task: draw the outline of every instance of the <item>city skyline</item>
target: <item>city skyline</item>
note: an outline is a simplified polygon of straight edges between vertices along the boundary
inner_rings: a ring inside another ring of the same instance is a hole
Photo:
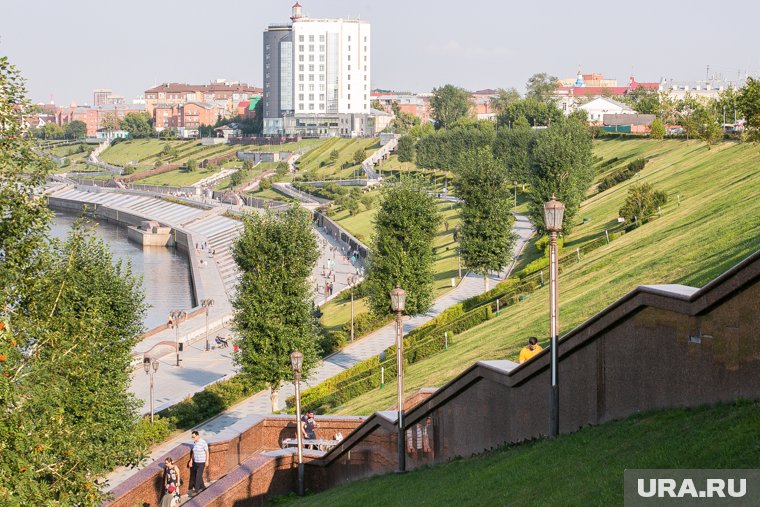
[[[663,78],[684,81],[704,80],[709,73],[731,81],[760,73],[760,63],[753,48],[751,20],[760,12],[759,6],[740,1],[742,16],[735,15],[737,10],[708,11],[706,2],[692,2],[686,10],[682,4],[664,2],[655,15],[641,8],[618,12],[599,2],[590,2],[575,10],[536,4],[511,6],[477,0],[459,8],[403,3],[391,0],[380,5],[365,1],[307,0],[303,4],[306,16],[368,20],[373,25],[372,87],[422,93],[449,83],[469,89],[516,87],[522,93],[529,75],[543,71],[561,78],[573,76],[579,68],[585,73],[598,72],[624,84],[632,74],[640,81],[658,81]],[[287,22],[293,0],[270,1],[253,9],[243,1],[232,0],[210,13],[204,3],[192,0],[178,6],[135,1],[127,11],[85,0],[66,3],[33,2],[45,13],[26,23],[33,8],[18,0],[10,0],[0,21],[0,54],[8,56],[27,80],[28,95],[35,102],[49,102],[52,96],[57,105],[92,103],[92,90],[109,87],[129,101],[151,87],[167,81],[203,84],[221,78],[262,86],[262,33],[269,23]]]

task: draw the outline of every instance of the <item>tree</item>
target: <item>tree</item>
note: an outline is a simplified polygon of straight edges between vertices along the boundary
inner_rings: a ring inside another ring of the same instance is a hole
[[[662,140],[665,135],[665,127],[663,122],[660,118],[655,118],[650,126],[650,136],[654,139]]]
[[[558,78],[547,74],[548,73],[537,73],[530,77],[526,85],[526,99],[531,99],[545,103],[553,102],[553,95],[558,86]]]
[[[531,129],[525,118],[521,116],[514,124],[512,128],[505,128],[499,129],[493,149],[494,155],[500,162],[506,166],[508,176],[512,181],[525,182],[529,181],[531,164],[530,157],[530,152],[537,132]]]
[[[415,158],[415,153],[414,140],[410,135],[405,135],[399,138],[398,143],[397,149],[398,157],[399,162],[413,162]]]
[[[136,113],[135,112],[126,114],[124,118],[120,122],[121,129],[127,131],[132,138],[141,138],[150,137],[153,132],[153,128],[151,126],[151,117],[146,113]]]
[[[395,132],[399,134],[406,134],[413,128],[420,125],[420,119],[410,113],[399,111],[396,115],[392,123],[392,127]]]
[[[746,82],[744,87],[741,88],[736,99],[736,104],[746,120],[746,126],[752,138],[756,140],[760,140],[760,80],[753,77],[749,77]]]
[[[470,93],[464,89],[448,84],[440,88],[434,88],[432,97],[430,101],[431,109],[431,117],[435,120],[437,128],[448,128],[460,119],[469,116],[470,112]]]
[[[375,202],[375,196],[370,193],[365,193],[360,199],[361,202],[363,206],[364,204],[365,209],[370,210],[373,206]]]
[[[668,198],[666,192],[655,190],[651,184],[646,183],[634,184],[629,187],[625,203],[619,212],[621,217],[637,225],[641,225],[651,220],[658,212],[660,207],[666,203]]]
[[[64,131],[61,127],[54,123],[49,122],[44,124],[42,128],[43,134],[44,139],[58,139],[64,137]]]
[[[521,117],[526,119],[531,126],[548,126],[562,120],[564,116],[563,114],[553,101],[544,102],[540,101],[535,98],[527,98],[524,100],[515,101],[507,105],[505,109],[497,116],[497,122],[499,126],[510,126]]]
[[[242,351],[234,359],[241,369],[240,374],[248,376],[253,382],[267,383],[270,387],[273,412],[277,410],[277,393],[281,382],[293,378],[289,354],[297,349],[303,353],[303,369],[305,377],[317,363],[319,356],[317,323],[312,311],[310,275],[319,255],[312,223],[308,213],[293,204],[278,216],[269,211],[265,214],[246,214],[243,218],[243,233],[233,246],[233,256],[242,273],[240,284],[232,303],[234,310],[233,327],[239,336],[237,343]]]
[[[87,132],[87,127],[85,122],[79,120],[75,120],[65,125],[65,137],[73,139],[81,139],[85,137]]]
[[[100,122],[99,130],[106,130],[110,132],[116,131],[120,129],[120,121],[118,117],[115,113],[105,113],[101,119]]]
[[[391,312],[389,292],[397,285],[403,288],[407,294],[405,313],[409,315],[423,313],[429,309],[433,301],[433,244],[440,218],[434,198],[429,194],[419,181],[404,178],[401,182],[383,187],[380,207],[374,220],[375,232],[370,251],[366,285],[369,296],[369,306],[376,315],[386,315]]]
[[[519,92],[514,88],[505,89],[499,88],[496,97],[491,98],[490,103],[494,110],[498,113],[502,112],[511,104],[521,99]]]
[[[553,195],[565,205],[563,232],[567,233],[572,230],[574,218],[582,200],[594,177],[594,171],[592,167],[591,140],[587,129],[577,122],[569,121],[554,124],[535,138],[531,151],[531,167],[528,181],[531,188],[528,216],[535,229],[541,233],[545,231],[543,216],[543,206]]]
[[[660,95],[657,91],[651,90],[647,90],[642,86],[640,86],[625,95],[622,100],[631,106],[637,112],[641,114],[661,114],[660,99]]]
[[[191,159],[186,162],[186,163],[185,167],[187,171],[192,172],[196,170],[198,166],[198,164],[196,160],[195,159]]]
[[[360,164],[367,158],[366,151],[363,149],[357,149],[354,154],[353,156],[353,160],[355,164]]]
[[[339,159],[340,155],[337,149],[333,149],[330,153],[329,158],[331,164],[333,164]]]
[[[511,259],[515,242],[517,237],[512,231],[514,220],[511,210],[512,203],[511,190],[511,181],[504,167],[498,163],[488,148],[482,147],[465,153],[454,181],[454,186],[457,194],[462,200],[462,226],[458,236],[460,241],[462,258],[466,266],[475,272],[483,275],[486,291],[488,287],[488,272],[493,271],[501,271]]]

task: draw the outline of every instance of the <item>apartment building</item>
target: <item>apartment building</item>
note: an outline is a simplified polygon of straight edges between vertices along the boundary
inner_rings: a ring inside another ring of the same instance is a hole
[[[234,114],[239,103],[248,99],[253,96],[261,96],[262,89],[243,83],[219,80],[206,85],[197,85],[178,83],[165,83],[146,90],[144,96],[146,109],[152,116],[154,107],[159,104],[166,105],[180,105],[191,102],[213,104],[217,107],[226,111],[230,114]]]
[[[303,15],[302,6],[298,2],[292,6],[291,23],[271,24],[263,34],[264,62],[263,126],[265,135],[346,136],[361,136],[371,134],[368,119],[370,112],[371,41],[370,24],[363,20],[313,18]]]

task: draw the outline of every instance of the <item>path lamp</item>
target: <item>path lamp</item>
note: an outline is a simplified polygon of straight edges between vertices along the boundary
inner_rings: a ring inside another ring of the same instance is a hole
[[[556,200],[554,194],[550,201],[544,204],[544,220],[545,228],[549,232],[550,258],[550,315],[551,353],[551,380],[550,403],[550,436],[557,436],[559,429],[559,397],[558,374],[558,292],[557,283],[558,273],[557,250],[557,237],[562,228],[563,216],[565,208],[564,204]]]
[[[403,419],[404,405],[403,392],[404,394],[403,379],[403,347],[402,316],[405,306],[406,292],[398,286],[390,291],[391,305],[392,309],[396,314],[396,348],[397,370],[397,391],[398,413],[397,419],[398,423],[398,473],[405,472],[404,425]]]
[[[201,300],[201,306],[205,308],[206,326],[206,339],[205,350],[208,351],[210,350],[209,340],[208,327],[208,320],[209,308],[214,305],[214,300],[210,298],[206,298]]]
[[[176,366],[180,367],[179,346],[178,334],[179,330],[180,320],[187,318],[187,313],[182,310],[172,310],[169,315],[170,323],[175,330],[175,339],[176,361]]]
[[[354,290],[355,280],[353,275],[350,275],[349,283],[351,290],[351,328],[350,339],[353,343],[355,337],[354,318]]]
[[[296,402],[296,430],[297,434],[298,484],[298,495],[303,497],[304,491],[303,445],[303,440],[301,428],[301,413],[300,390],[300,383],[303,360],[303,355],[300,351],[296,350],[290,354],[291,366],[294,373],[295,396]]]
[[[149,375],[150,381],[150,420],[152,424],[154,421],[154,375],[157,371],[159,367],[159,362],[155,359],[144,358],[144,368],[145,372]]]
[[[517,207],[517,187],[518,183],[517,181],[513,181],[514,189],[514,206]]]

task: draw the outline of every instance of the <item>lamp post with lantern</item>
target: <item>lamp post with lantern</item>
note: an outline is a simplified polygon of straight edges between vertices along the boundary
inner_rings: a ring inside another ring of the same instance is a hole
[[[209,352],[210,348],[208,330],[208,319],[209,311],[210,307],[214,305],[214,299],[209,298],[201,299],[201,306],[205,309],[206,337],[205,350]]]
[[[404,357],[403,352],[402,315],[405,307],[406,292],[398,286],[390,291],[391,305],[392,309],[396,314],[396,348],[397,370],[397,391],[398,413],[397,419],[398,423],[398,472],[405,472],[404,426],[403,418],[404,408],[404,387],[403,364]]]
[[[550,436],[557,436],[559,431],[559,396],[558,373],[558,283],[557,241],[558,233],[561,231],[565,206],[552,195],[551,200],[544,204],[544,224],[549,235],[550,257],[550,315],[551,353],[551,381],[550,404]]]
[[[296,407],[296,431],[297,435],[298,485],[298,495],[303,497],[304,491],[304,479],[303,456],[303,439],[301,427],[301,412],[300,389],[300,383],[303,361],[303,355],[300,351],[296,350],[290,354],[291,366],[294,373],[294,380]]]
[[[159,362],[155,359],[144,358],[144,362],[143,364],[145,373],[149,375],[150,381],[150,420],[152,424],[154,421],[154,375],[157,371],[159,367]]]
[[[176,361],[176,366],[179,367],[180,365],[180,358],[179,356],[180,346],[178,338],[178,334],[180,322],[181,319],[185,319],[187,317],[187,313],[182,310],[172,310],[169,314],[169,319],[170,323],[175,329],[175,339]]]

